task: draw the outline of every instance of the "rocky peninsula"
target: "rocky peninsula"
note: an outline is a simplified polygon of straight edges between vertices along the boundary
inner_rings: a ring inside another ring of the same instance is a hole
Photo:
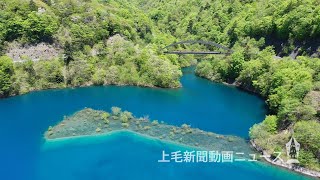
[[[123,111],[117,107],[113,107],[111,113],[87,108],[77,112],[71,116],[65,118],[59,123],[53,127],[49,127],[45,134],[45,139],[48,141],[55,139],[95,135],[106,134],[116,131],[129,131],[157,139],[163,141],[169,141],[178,144],[199,149],[219,151],[224,151],[243,152],[249,159],[249,154],[254,153],[245,139],[235,136],[227,136],[201,130],[197,128],[193,128],[189,125],[183,124],[180,126],[169,125],[162,121],[155,120],[151,120],[147,117],[138,118],[133,116],[129,111]]]

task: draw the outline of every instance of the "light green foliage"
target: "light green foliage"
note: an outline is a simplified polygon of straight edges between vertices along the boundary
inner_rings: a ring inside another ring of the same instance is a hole
[[[33,0],[30,0],[29,5],[29,9],[32,11],[37,11],[38,9],[37,5],[36,4]]]
[[[50,41],[53,35],[58,29],[59,25],[58,18],[52,14],[47,12],[41,13],[37,13],[38,8],[34,2],[35,1],[30,1],[28,5],[28,1],[21,1],[19,2],[15,0],[13,1],[6,1],[6,4],[10,7],[4,12],[4,16],[3,20],[6,22],[5,31],[5,36],[4,34],[6,40],[13,40],[17,38],[23,38],[25,42],[31,42]],[[20,11],[14,11],[17,7]]]
[[[277,121],[278,121],[277,117],[273,115],[268,115],[270,116],[266,116],[266,117],[262,123],[256,124],[252,127],[251,126],[250,131],[249,133],[251,138],[254,139],[262,139],[267,138],[273,134],[275,134],[277,131]]]
[[[318,82],[315,82],[313,86],[313,90],[320,91],[320,81],[316,81]]]
[[[94,72],[94,67],[84,61],[71,61],[69,64],[67,74],[66,80],[67,78],[67,84],[69,84],[72,86],[78,86],[85,85],[85,83],[89,83],[91,79]]]
[[[16,88],[17,94],[21,93],[25,93],[34,90],[38,90],[52,88],[58,88],[65,87],[65,79],[63,73],[64,68],[63,67],[63,62],[57,59],[56,60],[52,60],[33,62],[30,60],[20,63],[16,63],[14,68],[16,73],[14,74],[15,84],[20,84]]]
[[[299,142],[300,142],[302,146],[306,147],[315,154],[320,150],[320,123],[317,121],[300,121],[295,124],[294,131],[295,132],[294,135]]]
[[[51,60],[53,61],[40,61],[34,65],[34,69],[36,73],[36,77],[37,81],[35,82],[35,86],[39,89],[44,89],[58,87],[63,85],[64,83],[64,77],[62,73],[62,69],[63,65],[60,61],[56,60]]]
[[[316,170],[320,170],[320,166],[318,160],[317,160],[312,152],[308,151],[302,149],[302,150],[299,151],[299,155],[298,159],[300,163],[300,165],[311,168]]]
[[[296,123],[294,129],[294,135],[298,142],[299,142],[303,149],[300,153],[299,159],[303,165],[314,168],[315,169],[320,170],[319,160],[315,158],[319,156],[320,150],[320,123],[317,121],[302,121]]]
[[[198,76],[205,77],[209,79],[214,80],[212,76],[213,76],[213,72],[212,71],[213,67],[211,63],[209,62],[211,61],[203,61],[199,63],[196,68],[196,72]]]
[[[254,82],[254,86],[260,90],[264,95],[268,97],[268,103],[272,111],[279,113],[281,119],[286,119],[285,114],[288,114],[288,110],[289,111],[293,112],[294,108],[299,106],[299,103],[303,98],[312,88],[312,78],[311,69],[307,68],[302,64],[288,60],[281,61],[273,60],[272,64],[268,71],[264,74],[263,74]],[[289,114],[287,118],[292,119]]]
[[[280,1],[273,0],[269,1],[257,1],[251,4],[253,6],[245,6],[243,9],[244,11],[238,14],[229,26],[229,33],[238,38],[245,35],[251,36],[256,37],[254,36],[264,37],[275,34],[277,35],[273,38],[286,39],[290,38],[299,40],[304,39],[311,37],[319,36],[319,29],[316,25],[317,22],[319,22],[319,16],[317,15],[320,9],[316,0],[298,1]]]
[[[75,47],[80,47],[84,45],[82,44],[90,45],[92,46],[96,37],[95,38],[95,33],[92,28],[85,24],[80,23],[82,24],[71,24],[71,28],[70,29],[72,42]]]
[[[320,61],[316,58],[312,58],[305,56],[300,56],[296,59],[306,65],[306,67],[307,67],[313,70],[311,71],[309,72],[312,73],[314,81],[320,81]]]
[[[319,38],[320,34],[320,29],[318,25],[320,20],[319,14],[320,10],[318,0],[297,1],[285,0],[280,2],[276,0],[272,0],[266,1],[262,0],[254,1],[243,1],[237,0],[233,1],[219,0],[212,2],[192,0],[179,0],[175,1],[159,1],[151,4],[147,2],[131,2],[149,13],[149,17],[154,21],[161,31],[170,33],[179,39],[203,39],[210,40],[227,45],[233,45],[248,37],[259,39],[261,37],[268,39],[283,52],[289,54],[295,45],[302,41],[312,41],[312,38]],[[308,45],[304,47],[307,49]]]
[[[171,87],[176,87],[180,85],[179,80],[181,76],[181,71],[179,67],[173,64],[164,56],[159,56],[150,48],[154,48],[153,46],[144,48],[141,51],[135,47],[133,43],[126,40],[119,35],[115,35],[108,40],[107,45],[107,58],[109,61],[110,67],[108,67],[106,74],[106,83],[111,84],[118,84],[139,85],[148,86]]]
[[[105,81],[107,72],[103,69],[99,69],[95,71],[92,77],[93,84],[98,85],[103,85]]]
[[[270,116],[266,116],[265,121],[264,119],[263,123],[266,129],[265,130],[273,134],[276,133],[277,127],[277,121],[278,121],[277,117],[273,115],[268,115]]]
[[[286,132],[281,132],[272,133],[268,131],[268,127],[265,122],[264,120],[262,123],[256,124],[250,128],[249,134],[251,139],[254,140],[255,144],[267,151],[270,155],[277,151],[285,151],[285,144],[289,141],[290,137],[290,134]]]
[[[237,81],[242,82],[242,84],[243,86],[248,88],[249,89],[253,89],[253,84],[251,84],[255,81],[257,81],[258,77],[263,74],[263,65],[261,61],[257,60],[250,60],[252,61],[248,61],[243,64],[243,69],[240,73],[238,79],[237,77]]]
[[[113,107],[111,108],[112,114],[118,116],[116,115],[120,115],[121,111],[121,108],[117,107]]]
[[[104,121],[104,122],[106,125],[110,123],[111,122],[107,119],[105,120]]]
[[[116,35],[111,37],[107,42],[107,56],[113,65],[117,65],[120,66],[131,60],[135,54],[137,50],[132,42],[126,40],[121,36],[118,34]]]
[[[152,123],[152,125],[156,126],[160,124],[159,123],[158,120],[153,120]]]
[[[97,127],[95,131],[98,133],[101,132],[101,128],[99,127]]]
[[[110,114],[106,112],[104,112],[101,116],[102,120],[108,120],[108,119],[110,116]]]
[[[215,81],[228,81],[228,77],[227,75],[229,67],[229,65],[227,61],[219,58],[214,58],[210,61],[202,61],[197,65],[196,70],[196,74],[202,77]]]
[[[125,115],[129,120],[134,118],[133,117],[133,116],[131,112],[125,111],[123,113],[124,117]]]
[[[123,113],[120,114],[120,119],[122,123],[128,123],[129,121],[128,117]]]
[[[229,72],[228,76],[230,79],[234,79],[237,78],[242,70],[244,62],[245,62],[244,59],[244,54],[241,52],[234,52],[231,57],[231,58],[229,62],[229,67],[228,72]]]
[[[106,80],[109,84],[117,84],[115,83],[119,82],[120,70],[118,66],[112,66],[107,69]]]
[[[14,73],[13,65],[12,61],[9,57],[5,56],[1,56],[0,59],[0,97],[3,97],[9,95],[12,87],[12,76]]]
[[[23,24],[23,26],[25,33],[25,37],[31,42],[36,42],[49,40],[52,36],[58,29],[58,21],[55,16],[51,16],[51,15],[45,13],[41,14],[37,14],[36,12],[31,12],[27,17],[27,18]]]
[[[143,77],[148,83],[153,84],[156,86],[163,87],[178,87],[181,85],[180,84],[179,80],[182,74],[180,69],[178,66],[172,65],[170,61],[169,61],[164,58],[160,58],[151,54],[150,55],[144,67],[142,67],[144,72],[142,75]]]
[[[270,135],[270,133],[264,129],[264,127],[262,123],[258,124],[254,124],[250,129],[249,134],[251,139],[255,139],[258,140],[269,137]]]
[[[123,128],[127,128],[131,125],[129,123],[125,122],[121,124]]]

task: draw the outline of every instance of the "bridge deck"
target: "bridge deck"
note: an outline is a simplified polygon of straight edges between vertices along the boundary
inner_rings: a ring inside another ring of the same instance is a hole
[[[192,51],[168,51],[163,53],[168,54],[204,54],[202,55],[209,54],[225,54],[221,52],[211,51],[198,52]]]

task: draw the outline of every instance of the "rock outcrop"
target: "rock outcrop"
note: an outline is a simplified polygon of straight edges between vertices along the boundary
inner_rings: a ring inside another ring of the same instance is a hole
[[[36,61],[41,60],[50,60],[58,57],[62,52],[62,50],[56,46],[44,43],[40,43],[35,45],[24,45],[24,46],[20,44],[15,42],[10,44],[7,49],[6,55],[12,58],[14,62],[22,62],[28,60]]]

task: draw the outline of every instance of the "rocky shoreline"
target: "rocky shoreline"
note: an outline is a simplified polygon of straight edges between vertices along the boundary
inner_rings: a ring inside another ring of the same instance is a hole
[[[272,158],[270,158],[270,154],[269,154],[262,148],[257,145],[254,141],[255,140],[250,140],[250,143],[254,149],[255,149],[262,154],[263,159],[269,163],[273,165],[275,165],[283,168],[288,169],[295,172],[309,176],[317,178],[320,178],[320,172],[314,171],[300,166],[289,164],[283,161],[278,160],[274,162]]]

